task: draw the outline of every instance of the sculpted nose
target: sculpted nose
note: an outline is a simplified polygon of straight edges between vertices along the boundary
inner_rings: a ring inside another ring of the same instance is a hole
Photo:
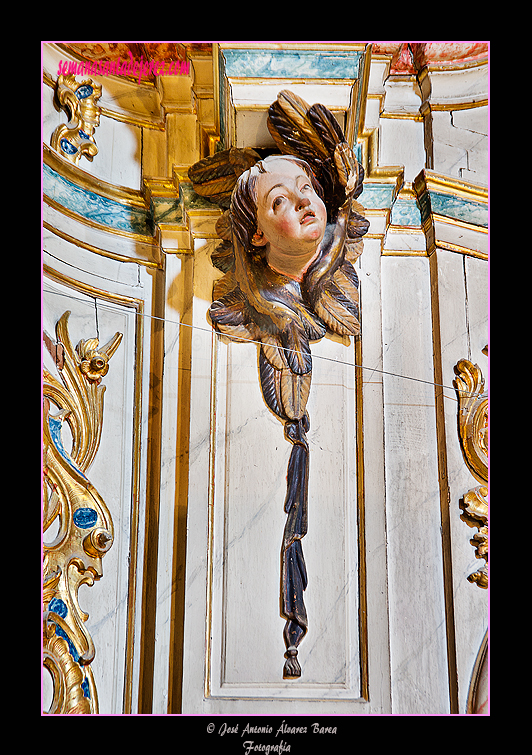
[[[303,209],[309,205],[310,205],[310,200],[307,196],[301,195],[300,195],[297,200],[296,204],[297,210]]]

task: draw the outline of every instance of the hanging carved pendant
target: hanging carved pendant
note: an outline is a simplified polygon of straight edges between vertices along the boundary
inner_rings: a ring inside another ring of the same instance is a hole
[[[259,343],[259,377],[265,403],[284,424],[285,438],[293,445],[288,466],[285,511],[287,515],[282,548],[281,583],[281,612],[286,621],[284,630],[285,652],[284,678],[298,678],[301,674],[297,648],[309,628],[303,596],[308,581],[301,542],[307,531],[309,448],[306,435],[311,425],[306,408],[311,386],[312,358],[310,343],[324,337],[327,332],[357,337],[360,332],[358,280],[354,265],[363,248],[361,239],[370,226],[357,199],[363,188],[363,171],[334,116],[321,104],[309,105],[291,92],[281,91],[269,110],[268,128],[281,154],[262,159],[254,150],[233,148],[197,162],[188,172],[195,190],[226,210],[215,227],[222,241],[212,255],[212,263],[225,274],[215,285],[209,314],[216,331],[236,340],[247,340]]]
[[[97,692],[90,665],[95,655],[94,643],[85,626],[88,615],[79,607],[78,592],[82,583],[91,586],[102,576],[102,559],[112,546],[114,535],[112,518],[105,502],[85,475],[99,448],[103,419],[103,396],[105,388],[99,384],[109,369],[108,363],[123,338],[118,332],[105,347],[99,348],[97,339],[82,340],[74,350],[68,332],[69,312],[65,312],[56,325],[57,343],[45,334],[44,341],[55,359],[62,382],[45,370],[43,376],[43,538],[43,663],[50,673],[53,683],[53,698],[49,713],[62,714],[98,713]],[[69,453],[64,446],[62,428],[66,421],[72,436],[72,448]]]

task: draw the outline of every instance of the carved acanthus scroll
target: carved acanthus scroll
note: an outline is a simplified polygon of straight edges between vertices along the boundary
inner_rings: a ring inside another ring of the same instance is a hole
[[[79,605],[78,592],[82,583],[91,586],[102,577],[102,559],[112,546],[114,535],[112,517],[105,502],[85,475],[99,448],[102,430],[104,388],[100,382],[109,369],[109,361],[121,342],[122,336],[119,332],[101,349],[97,338],[81,341],[74,350],[68,332],[69,312],[65,312],[56,325],[56,343],[46,333],[44,340],[57,365],[62,383],[45,369],[43,375],[43,556],[43,663],[51,675],[53,684],[53,699],[48,713],[85,714],[98,713],[97,691],[90,665],[95,655],[94,643],[85,626],[88,615]],[[64,423],[69,426],[72,442],[71,451],[66,450],[62,432]]]
[[[486,560],[486,564],[467,578],[482,588],[488,587],[488,450],[488,394],[484,389],[485,385],[483,376],[479,366],[464,359],[459,361],[455,367],[457,377],[454,381],[459,401],[458,424],[459,433],[464,460],[470,471],[480,484],[467,492],[460,503],[463,513],[461,518],[471,527],[476,527],[478,531],[471,540],[477,558]]]
[[[83,155],[91,162],[98,151],[94,136],[95,129],[99,126],[101,110],[97,103],[102,93],[102,87],[90,79],[85,79],[81,82],[77,81],[74,75],[60,75],[57,79],[54,101],[57,107],[65,111],[69,118],[68,124],[63,124],[57,127],[51,137],[51,145],[59,154],[70,162],[77,165]]]

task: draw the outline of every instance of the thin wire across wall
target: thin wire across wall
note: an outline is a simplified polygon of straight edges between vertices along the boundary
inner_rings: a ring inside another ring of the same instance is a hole
[[[326,361],[341,365],[402,379],[446,389],[453,391],[453,397],[443,394],[445,398],[455,401],[458,401],[454,393],[455,389],[454,387],[414,377],[353,363],[320,355],[313,354],[312,359]],[[213,329],[205,328],[195,325],[191,325],[183,322],[145,313],[138,313],[143,317],[182,327],[190,328],[195,331],[203,332],[212,335]],[[92,306],[96,300],[92,303],[68,293],[55,291],[48,289],[43,289],[43,293],[61,296],[80,303]],[[123,312],[123,308],[119,308],[98,299],[98,306],[116,312]],[[261,345],[261,342],[239,336],[238,340],[244,342]],[[292,350],[283,347],[279,347],[288,352]],[[469,395],[461,391],[462,396]],[[221,338],[223,334],[217,333]]]

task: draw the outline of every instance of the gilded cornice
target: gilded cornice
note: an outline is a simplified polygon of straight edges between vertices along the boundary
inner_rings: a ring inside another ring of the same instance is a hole
[[[471,201],[482,203],[487,205],[488,201],[488,189],[482,186],[464,181],[456,178],[443,175],[427,169],[426,169],[416,177],[415,185],[416,193],[424,187],[430,192],[447,194],[459,197]]]

